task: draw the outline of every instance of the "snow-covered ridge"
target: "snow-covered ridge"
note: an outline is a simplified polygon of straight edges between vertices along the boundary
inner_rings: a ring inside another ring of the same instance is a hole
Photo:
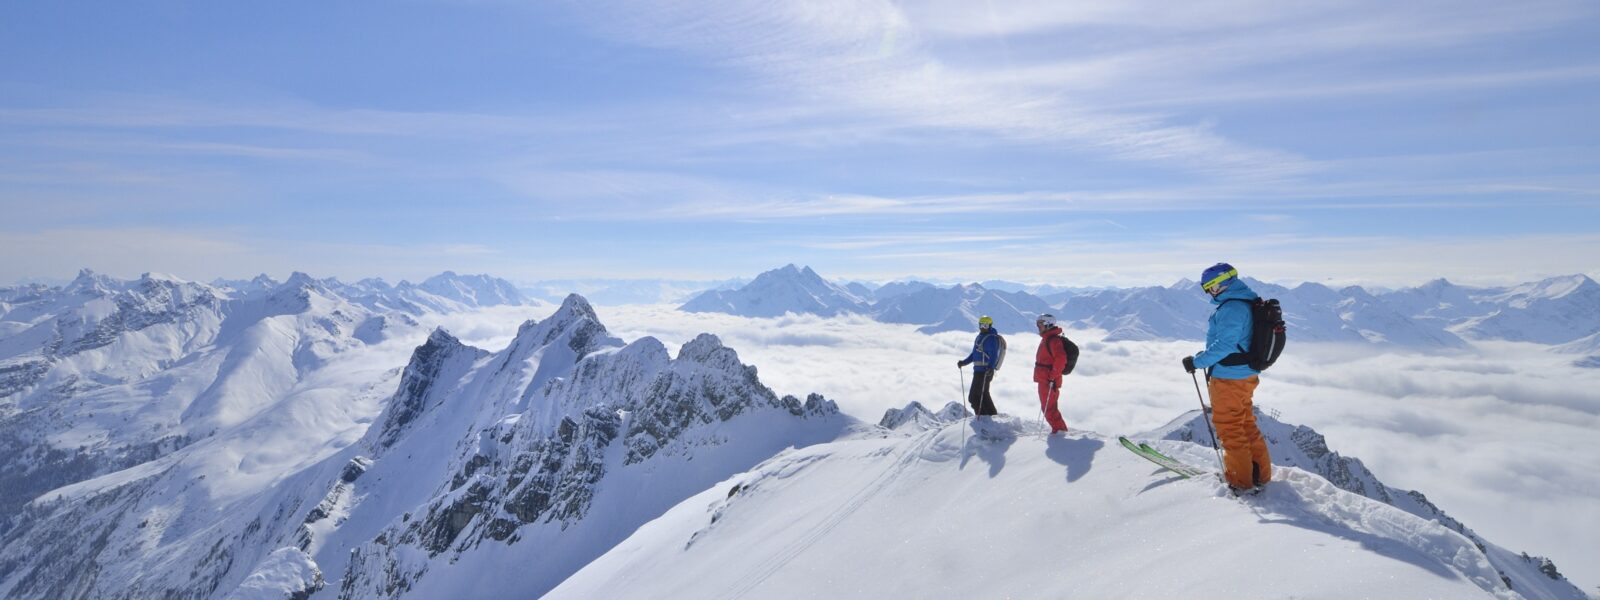
[[[428,311],[452,312],[481,307],[528,304],[530,300],[509,281],[483,274],[461,275],[447,271],[418,283],[404,281],[391,285],[379,278],[362,279],[354,283],[345,283],[336,278],[317,279],[298,271],[281,283],[264,274],[250,280],[216,280],[213,285],[241,295],[260,293],[284,286],[305,287],[340,296],[354,303],[368,308],[402,311],[416,316]]]
[[[1331,454],[1315,431],[1269,423],[1274,453],[1287,459],[1267,493],[1239,501],[1214,478],[1182,480],[1121,449],[1114,439],[1087,432],[1051,437],[1028,421],[1005,417],[964,424],[914,404],[885,414],[883,433],[788,451],[679,504],[554,589],[548,598],[651,597],[1192,597],[1466,597],[1584,599],[1584,595],[1541,559],[1517,556],[1481,539],[1413,493],[1382,502],[1325,476],[1360,472],[1367,493],[1385,489],[1356,461]],[[1194,464],[1214,464],[1209,447],[1174,440],[1155,443]],[[1138,439],[1171,438],[1189,430],[1187,417]],[[940,414],[960,415],[960,407],[951,403]],[[1255,576],[1238,577],[1243,564]]]

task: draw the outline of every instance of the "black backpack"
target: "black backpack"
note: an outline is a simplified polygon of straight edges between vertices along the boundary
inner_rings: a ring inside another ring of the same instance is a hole
[[[1064,376],[1070,374],[1074,369],[1079,357],[1079,347],[1063,334],[1056,335],[1062,342],[1067,356],[1067,360],[1061,374]]]
[[[1228,366],[1246,365],[1257,371],[1263,371],[1272,366],[1281,354],[1286,341],[1286,323],[1278,300],[1257,298],[1253,301],[1238,299],[1230,299],[1223,302],[1246,302],[1250,307],[1252,319],[1249,349],[1231,354],[1223,358],[1218,364]]]

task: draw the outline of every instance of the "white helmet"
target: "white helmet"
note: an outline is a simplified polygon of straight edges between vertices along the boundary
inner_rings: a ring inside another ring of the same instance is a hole
[[[1038,316],[1036,322],[1043,325],[1048,328],[1056,326],[1056,319],[1053,315],[1046,313]]]

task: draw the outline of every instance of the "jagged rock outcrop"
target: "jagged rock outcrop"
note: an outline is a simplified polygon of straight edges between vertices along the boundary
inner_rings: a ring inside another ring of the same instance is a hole
[[[407,593],[426,594],[432,573],[467,555],[512,555],[531,566],[517,577],[519,594],[536,595],[677,500],[789,447],[834,438],[848,422],[833,403],[814,393],[805,400],[777,396],[715,336],[702,335],[685,344],[674,359],[660,342],[648,337],[623,346],[601,326],[586,301],[571,295],[548,321],[525,324],[505,352],[478,360],[478,368],[452,382],[438,380],[434,390],[460,390],[444,401],[462,410],[489,411],[489,416],[472,418],[477,428],[451,445],[455,454],[437,492],[352,550],[340,586],[343,598],[393,598]],[[393,446],[377,459],[376,469],[418,443],[431,432],[378,433],[376,439]]]
[[[968,413],[963,405],[954,402],[948,403],[937,413],[931,412],[919,402],[913,401],[901,409],[888,409],[878,424],[882,428],[890,430],[899,430],[903,428],[913,428],[918,431],[943,427],[944,425],[967,417]]]

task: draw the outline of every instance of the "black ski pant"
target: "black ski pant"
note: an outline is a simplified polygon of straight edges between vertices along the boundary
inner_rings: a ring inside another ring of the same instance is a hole
[[[979,415],[996,415],[997,411],[990,395],[990,384],[995,372],[992,368],[981,371],[975,370],[968,401],[974,412]]]

